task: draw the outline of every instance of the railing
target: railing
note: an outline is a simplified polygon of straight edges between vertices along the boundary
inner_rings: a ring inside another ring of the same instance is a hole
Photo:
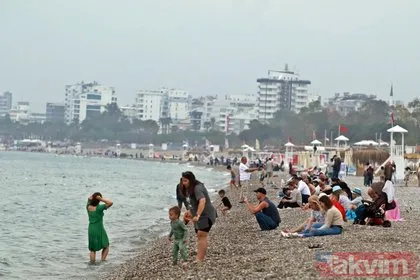
[[[403,149],[402,145],[396,145],[392,146],[392,148],[391,155],[402,156],[404,156]]]

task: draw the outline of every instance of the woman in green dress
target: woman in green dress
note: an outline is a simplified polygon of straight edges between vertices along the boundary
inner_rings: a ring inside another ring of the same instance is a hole
[[[113,202],[109,199],[103,198],[101,193],[97,192],[88,197],[87,210],[89,218],[88,237],[88,246],[90,253],[90,262],[95,264],[96,258],[96,251],[102,250],[101,260],[105,261],[109,251],[109,242],[107,234],[103,225],[103,221],[104,211],[113,205]],[[100,204],[101,201],[105,204]]]

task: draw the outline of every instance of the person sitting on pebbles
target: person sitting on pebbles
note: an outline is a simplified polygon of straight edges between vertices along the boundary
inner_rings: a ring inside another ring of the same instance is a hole
[[[331,200],[333,204],[339,211],[342,215],[343,220],[346,222],[347,220],[346,215],[346,211],[342,204],[339,201],[339,194],[338,194],[341,189],[339,186],[334,186],[333,190],[330,196],[329,197]],[[334,196],[334,192],[336,193]],[[320,197],[322,194],[321,192]]]
[[[311,209],[311,214],[309,218],[302,224],[298,227],[292,230],[284,230],[284,232],[289,233],[299,233],[303,231],[311,229],[313,224],[316,223],[321,223],[323,224],[325,220],[324,217],[325,213],[324,213],[320,204],[319,199],[317,195],[313,195],[309,197],[308,202],[308,208]]]
[[[311,228],[304,231],[300,233],[293,233],[281,232],[283,237],[309,237],[316,236],[333,235],[337,235],[342,233],[342,229],[344,222],[342,216],[340,212],[333,204],[330,198],[325,194],[321,194],[319,198],[320,203],[321,207],[325,213],[325,219],[324,223],[317,223],[313,224]]]
[[[292,178],[292,179],[288,180],[287,185],[288,185],[288,189],[284,191],[285,195],[281,200],[278,206],[277,207],[281,209],[286,208],[298,208],[302,206],[302,196],[300,191],[298,190],[297,185],[298,180],[296,180]]]
[[[354,210],[361,205],[362,205],[363,201],[362,192],[360,188],[354,188],[352,192],[353,198],[350,202],[350,207],[353,211]]]
[[[345,211],[348,211],[350,208],[351,201],[350,200],[347,196],[347,194],[342,190],[340,186],[337,185],[333,187],[332,198],[339,202],[343,207]]]
[[[259,188],[253,192],[255,192],[259,203],[258,205],[252,205],[245,196],[244,200],[245,204],[250,212],[255,215],[257,221],[262,231],[267,230],[271,230],[276,229],[279,225],[281,221],[279,213],[274,203],[267,198],[266,195],[267,193],[265,188]]]
[[[318,180],[318,185],[320,194],[322,192],[328,195],[330,195],[332,192],[332,187],[328,185],[327,186],[328,179],[324,176],[325,177],[320,176]]]

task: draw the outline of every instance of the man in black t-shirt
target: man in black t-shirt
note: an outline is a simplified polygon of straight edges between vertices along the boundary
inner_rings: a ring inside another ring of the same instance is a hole
[[[228,210],[230,210],[232,207],[230,200],[225,196],[225,192],[224,190],[220,190],[218,193],[221,198],[221,202],[219,206],[219,207],[223,205],[223,208],[221,210],[224,215]]]

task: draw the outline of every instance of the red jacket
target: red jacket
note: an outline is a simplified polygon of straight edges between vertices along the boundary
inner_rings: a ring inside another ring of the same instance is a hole
[[[337,201],[335,200],[337,199],[333,198],[331,200],[334,206],[339,210],[342,215],[343,219],[346,222],[347,221],[346,216],[346,212],[343,206]]]

